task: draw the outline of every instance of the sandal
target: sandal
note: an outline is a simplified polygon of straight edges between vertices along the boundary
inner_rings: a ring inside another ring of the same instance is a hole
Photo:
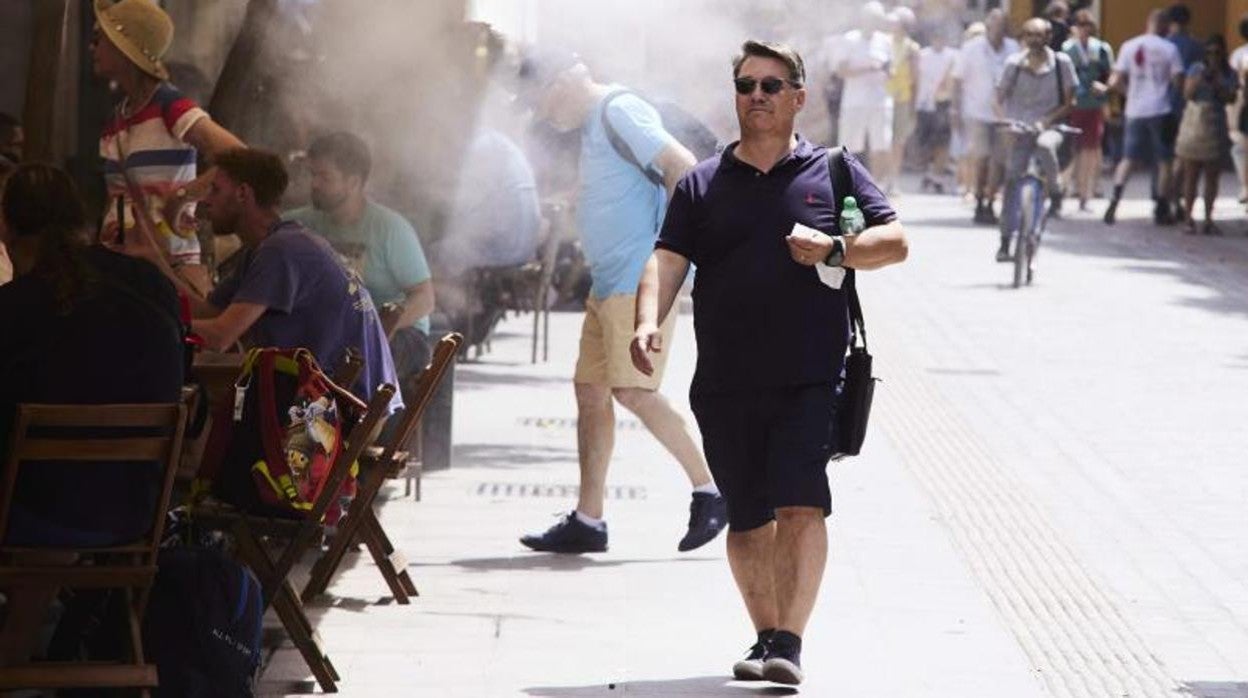
[[[1211,220],[1206,220],[1202,227],[1202,232],[1204,235],[1215,236],[1222,236],[1223,234],[1220,228]]]
[[[1197,234],[1196,224],[1194,220],[1189,217],[1184,226],[1184,233],[1188,235],[1193,235]]]

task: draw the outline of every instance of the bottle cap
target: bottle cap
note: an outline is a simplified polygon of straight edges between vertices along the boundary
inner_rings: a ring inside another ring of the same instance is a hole
[[[856,198],[852,196],[846,196],[843,200],[843,209],[856,209],[857,205]]]

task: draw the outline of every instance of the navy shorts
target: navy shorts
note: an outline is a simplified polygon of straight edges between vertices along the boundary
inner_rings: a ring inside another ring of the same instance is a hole
[[[1150,164],[1171,161],[1174,155],[1174,138],[1169,136],[1169,114],[1150,117],[1127,119],[1125,130],[1125,157],[1129,160]]]
[[[691,404],[702,435],[705,454],[716,483],[727,501],[730,531],[749,531],[774,520],[776,507],[799,506],[821,508],[826,516],[832,512],[826,466],[833,453],[835,414],[834,388],[830,383],[790,387],[763,389],[739,393],[691,396]]]

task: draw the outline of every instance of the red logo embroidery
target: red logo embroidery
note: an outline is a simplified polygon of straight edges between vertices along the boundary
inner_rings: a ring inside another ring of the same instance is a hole
[[[813,193],[808,193],[805,198],[805,203],[808,205],[815,205],[820,203]]]

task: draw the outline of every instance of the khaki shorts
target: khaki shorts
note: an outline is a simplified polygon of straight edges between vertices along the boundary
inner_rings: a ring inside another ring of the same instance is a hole
[[[602,299],[588,298],[586,305],[586,315],[583,323],[579,354],[573,382],[617,388],[641,388],[656,391],[661,383],[668,355],[672,349],[672,338],[677,313],[674,306],[662,326],[663,351],[651,355],[655,373],[648,377],[633,366],[629,349],[634,333],[635,307],[635,294],[618,294]]]
[[[996,129],[992,123],[966,117],[963,121],[963,142],[965,149],[965,155],[972,158],[981,158],[990,157],[995,161],[1004,161],[1002,155],[998,153],[1000,142]]]

